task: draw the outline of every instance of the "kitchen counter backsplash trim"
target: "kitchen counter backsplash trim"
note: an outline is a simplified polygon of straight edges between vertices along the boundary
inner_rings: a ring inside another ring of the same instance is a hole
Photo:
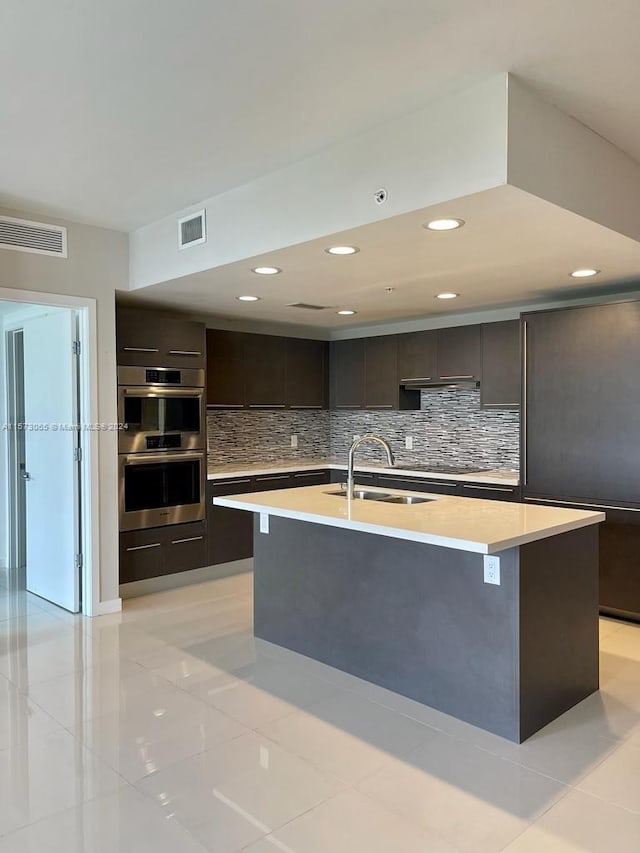
[[[421,392],[421,410],[408,412],[386,412],[362,410],[339,412],[263,411],[209,412],[207,416],[208,450],[209,466],[266,463],[282,463],[330,457],[345,458],[354,435],[372,432],[386,436],[400,465],[472,465],[487,469],[517,469],[519,465],[519,412],[480,409],[480,392],[474,389],[464,390],[439,389]],[[379,451],[374,445],[361,447],[360,461],[382,462]],[[405,449],[405,438],[409,434],[413,439],[413,450]],[[291,435],[298,435],[298,448],[291,448]]]

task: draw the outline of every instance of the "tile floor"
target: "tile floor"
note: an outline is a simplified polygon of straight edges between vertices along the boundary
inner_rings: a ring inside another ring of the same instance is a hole
[[[452,851],[528,853],[640,853],[640,626],[601,620],[601,690],[520,747],[321,664],[253,639],[251,632],[251,576],[247,574],[127,601],[123,613],[91,620],[71,616],[26,593],[0,589],[0,853],[292,853],[448,853]]]

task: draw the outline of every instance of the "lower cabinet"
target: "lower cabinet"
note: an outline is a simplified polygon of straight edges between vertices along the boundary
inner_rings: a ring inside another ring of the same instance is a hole
[[[126,583],[203,567],[208,564],[206,533],[205,521],[194,522],[135,531],[121,532],[120,537],[120,583]]]
[[[521,498],[521,490],[519,486],[512,486],[492,484],[462,483],[460,491],[457,493],[462,497],[470,497],[488,500],[494,500],[520,502]]]

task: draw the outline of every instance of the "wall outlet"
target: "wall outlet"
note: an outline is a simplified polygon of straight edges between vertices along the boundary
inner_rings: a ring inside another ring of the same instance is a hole
[[[500,557],[493,555],[484,555],[484,582],[489,584],[500,585]]]
[[[298,438],[297,434],[292,434],[290,440],[290,444],[291,448],[296,449],[298,448]]]
[[[260,515],[259,529],[261,534],[269,534],[269,514],[267,513],[261,512]]]
[[[413,437],[411,436],[406,436],[405,439],[405,449],[410,450],[414,449],[413,448]]]

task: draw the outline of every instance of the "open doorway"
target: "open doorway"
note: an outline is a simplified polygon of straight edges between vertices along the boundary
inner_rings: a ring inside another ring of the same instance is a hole
[[[5,414],[2,431],[4,475],[5,531],[2,544],[5,555],[7,587],[16,590],[24,590],[71,612],[79,612],[82,608],[83,527],[82,474],[83,438],[80,356],[81,350],[80,309],[14,302],[0,302],[0,322],[2,327],[4,363],[2,373]]]

